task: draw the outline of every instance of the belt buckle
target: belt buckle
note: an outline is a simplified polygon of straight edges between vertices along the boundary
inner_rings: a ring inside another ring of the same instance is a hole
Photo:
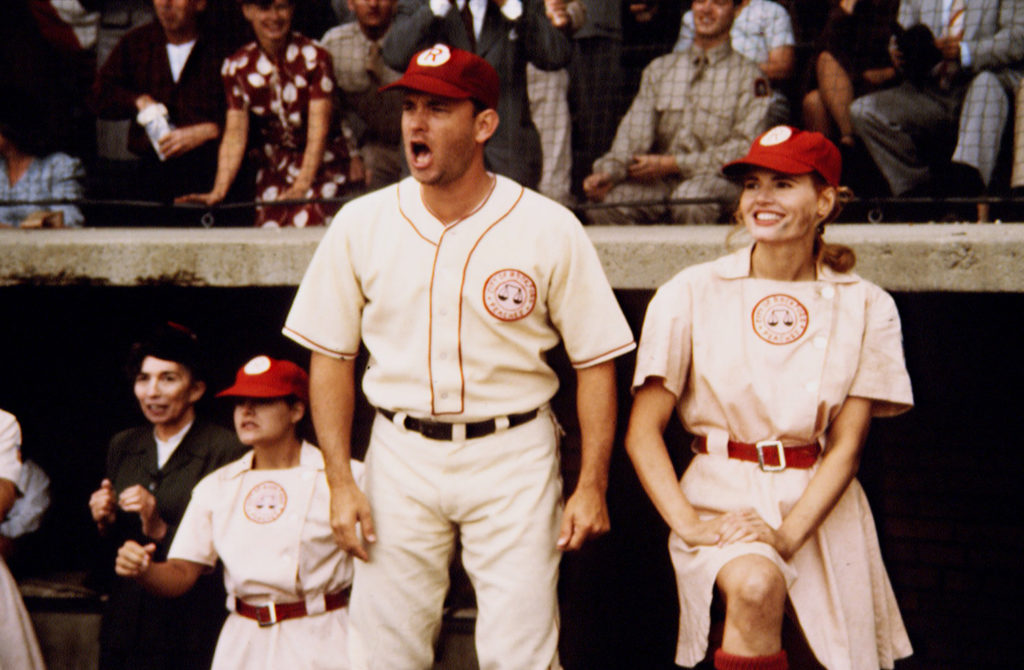
[[[268,612],[268,619],[266,620],[258,616],[257,620],[260,627],[269,627],[275,625],[278,621],[275,603],[271,601],[265,608],[261,608],[258,612],[262,612],[264,611]]]
[[[757,452],[759,466],[762,471],[767,472],[778,472],[786,469],[786,461],[784,448],[780,440],[763,440],[757,442],[755,445]],[[773,448],[777,450],[779,465],[765,465],[764,453],[764,448]]]

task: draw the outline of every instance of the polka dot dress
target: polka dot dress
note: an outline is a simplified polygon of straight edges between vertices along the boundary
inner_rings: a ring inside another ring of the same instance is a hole
[[[294,183],[300,172],[306,143],[309,105],[312,100],[331,98],[335,87],[329,53],[305,37],[293,32],[282,57],[276,60],[259,48],[255,42],[249,44],[224,61],[222,73],[229,109],[248,111],[256,140],[249,154],[256,162],[256,199],[266,201],[275,200]],[[332,198],[340,193],[346,181],[349,162],[348,152],[338,124],[331,123],[323,159],[312,187],[303,195],[308,198]],[[256,225],[267,227],[299,227],[323,225],[337,207],[312,203],[301,205],[280,205],[257,208]]]

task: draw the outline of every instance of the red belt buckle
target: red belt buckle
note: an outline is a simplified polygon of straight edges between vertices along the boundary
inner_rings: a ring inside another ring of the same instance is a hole
[[[786,469],[786,463],[785,450],[780,440],[763,440],[757,442],[755,446],[757,453],[758,464],[761,470],[767,472],[778,472]],[[764,451],[767,448],[776,449],[778,464],[776,465],[765,464]]]

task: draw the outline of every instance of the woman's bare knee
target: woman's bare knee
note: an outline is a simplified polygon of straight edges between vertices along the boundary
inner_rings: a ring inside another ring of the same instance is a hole
[[[782,615],[786,594],[786,586],[784,577],[777,567],[770,560],[757,556],[749,556],[736,559],[728,563],[719,573],[718,584],[726,599],[727,609],[738,608],[759,610],[763,616]]]

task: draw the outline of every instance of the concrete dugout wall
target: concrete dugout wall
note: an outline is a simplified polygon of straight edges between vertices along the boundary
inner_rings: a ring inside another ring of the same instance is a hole
[[[981,668],[1005,665],[1013,656],[1024,618],[1014,598],[1023,589],[1019,555],[1024,548],[1021,475],[1024,471],[1024,420],[1017,408],[1024,352],[1019,344],[1024,303],[1024,226],[1008,225],[833,226],[827,237],[857,249],[859,273],[892,291],[900,308],[917,407],[902,418],[875,421],[859,475],[872,502],[890,574],[917,653],[899,668]],[[39,461],[53,477],[54,505],[24,567],[31,574],[87,569],[99,559],[85,501],[101,476],[107,440],[117,430],[141,422],[128,384],[119,371],[129,344],[154,321],[172,318],[198,330],[216,363],[210,387],[223,388],[239,364],[258,351],[306,361],[306,353],[278,334],[292,296],[322,231],[88,229],[72,231],[0,231],[0,406],[19,415],[25,434],[25,455]],[[676,616],[675,591],[665,545],[667,532],[643,494],[620,447],[613,463],[609,496],[614,531],[579,554],[566,556],[562,577],[564,662],[569,669],[670,669]],[[681,268],[723,254],[726,229],[719,227],[588,228],[635,333],[653,289]],[[556,398],[556,407],[571,426],[571,388]],[[672,427],[678,467],[686,464],[685,436]],[[619,363],[620,386],[627,386],[633,359],[625,356]],[[205,410],[226,423],[227,407],[207,401]],[[571,439],[565,451],[567,477],[572,477],[575,452]],[[619,426],[625,424],[630,396],[622,388]],[[554,360],[568,386],[572,374],[557,351]]]

